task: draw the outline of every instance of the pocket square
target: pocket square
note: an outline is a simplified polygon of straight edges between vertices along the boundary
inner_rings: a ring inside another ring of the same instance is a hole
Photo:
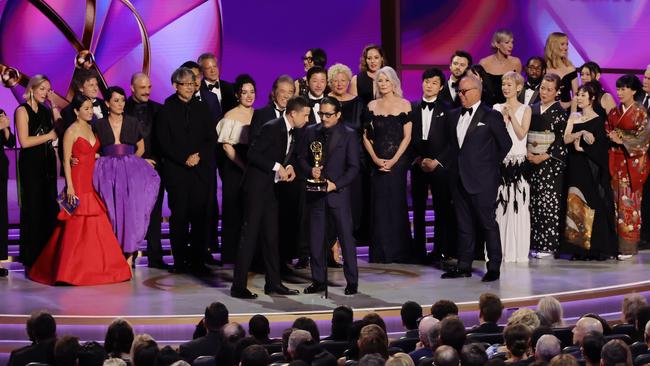
[[[481,126],[485,126],[485,124],[481,122],[478,122],[477,126],[480,127]]]

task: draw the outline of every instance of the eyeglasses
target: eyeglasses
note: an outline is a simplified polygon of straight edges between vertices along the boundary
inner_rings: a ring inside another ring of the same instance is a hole
[[[460,89],[458,92],[463,95],[467,95],[466,94],[468,91],[477,89],[479,88],[469,88],[467,89]]]
[[[310,56],[305,56],[301,58],[303,59],[301,60],[310,62],[314,59]]]
[[[187,82],[185,83],[180,82],[176,83],[177,85],[185,87],[194,87],[195,85],[195,83],[193,82]]]
[[[328,118],[333,116],[338,112],[331,112],[329,113],[321,112],[320,111],[316,113],[322,118],[325,117],[329,117]]]

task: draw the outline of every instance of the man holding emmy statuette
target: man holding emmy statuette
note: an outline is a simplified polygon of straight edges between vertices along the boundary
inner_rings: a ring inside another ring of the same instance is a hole
[[[323,97],[318,114],[322,123],[311,125],[306,128],[298,154],[298,161],[301,171],[308,177],[307,184],[307,201],[310,223],[310,241],[312,284],[303,290],[307,294],[317,293],[327,290],[327,253],[329,249],[326,240],[327,225],[333,225],[341,245],[344,262],[344,273],[347,283],[345,290],[346,295],[356,294],[358,287],[358,274],[351,208],[351,200],[349,187],[359,173],[360,163],[359,141],[356,132],[339,122],[341,105],[335,98]]]

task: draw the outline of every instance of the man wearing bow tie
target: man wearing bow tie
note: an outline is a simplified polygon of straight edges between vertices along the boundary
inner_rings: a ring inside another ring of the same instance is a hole
[[[303,97],[295,97],[289,100],[283,117],[272,120],[264,125],[257,139],[251,144],[248,154],[248,163],[243,180],[244,216],[237,258],[234,269],[233,282],[230,293],[234,298],[253,299],[258,296],[247,289],[247,277],[253,256],[259,243],[264,246],[262,251],[266,274],[266,282],[264,289],[265,294],[296,295],[298,291],[289,289],[282,284],[280,277],[278,247],[279,238],[278,227],[278,216],[279,206],[276,186],[285,184],[296,179],[295,162],[296,130],[300,129],[307,123],[310,107]]]
[[[539,90],[543,76],[546,74],[546,63],[544,59],[538,56],[533,56],[528,59],[525,70],[527,79],[523,89],[519,94],[518,97],[519,102],[528,105],[532,105],[540,101]]]
[[[440,93],[441,99],[454,108],[458,107],[461,105],[458,93],[458,86],[461,79],[465,74],[467,69],[472,63],[472,57],[467,51],[458,50],[452,55],[449,66],[451,73],[450,78],[444,86]]]
[[[488,257],[487,272],[481,280],[485,282],[499,280],[502,255],[499,229],[496,219],[496,204],[497,192],[500,180],[500,163],[507,154],[512,145],[505,123],[501,114],[481,103],[482,82],[474,76],[465,76],[460,81],[459,94],[462,107],[449,112],[450,127],[450,151],[447,158],[440,157],[442,166],[449,166],[451,170],[451,181],[452,193],[458,226],[458,265],[443,274],[442,278],[450,278],[471,277],[472,264],[476,242],[476,227],[480,228],[486,243]]]
[[[325,68],[318,66],[314,66],[308,70],[307,74],[308,92],[308,101],[312,109],[309,119],[309,124],[322,123],[318,112],[320,109],[320,103],[327,87],[327,71]]]
[[[265,107],[255,110],[251,122],[251,131],[250,135],[253,141],[259,133],[263,125],[267,122],[274,119],[280,118],[284,112],[288,101],[294,94],[295,87],[293,79],[287,75],[283,75],[275,79],[273,84],[269,102]]]
[[[210,92],[217,96],[216,103],[211,102],[211,107],[216,113],[216,117],[217,121],[221,119],[224,114],[237,105],[237,102],[232,84],[226,81],[220,79],[220,71],[217,60],[215,55],[211,53],[205,53],[200,55],[197,61],[204,79],[201,82],[201,89],[205,91]]]
[[[436,68],[431,68],[424,71],[422,75],[422,86],[423,94],[421,100],[412,104],[413,116],[413,125],[411,143],[411,147],[414,154],[414,160],[411,170],[411,182],[413,209],[414,241],[412,254],[415,258],[419,258],[426,262],[432,259],[437,261],[456,255],[454,250],[455,245],[456,225],[451,202],[451,195],[449,187],[449,171],[447,166],[440,166],[440,160],[448,159],[445,155],[449,152],[448,131],[448,107],[439,95],[442,88],[446,83],[445,77],[441,70]],[[425,221],[426,206],[429,190],[431,191],[433,206],[435,214],[435,226],[434,249],[429,258],[425,260],[426,250]]]

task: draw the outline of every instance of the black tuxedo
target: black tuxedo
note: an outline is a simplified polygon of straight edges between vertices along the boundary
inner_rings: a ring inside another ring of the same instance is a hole
[[[32,362],[35,362],[54,365],[54,348],[56,339],[50,339],[41,342],[32,344],[12,351],[7,364],[9,366],[24,366]]]
[[[648,109],[650,105],[650,98],[646,104],[643,104],[646,97],[647,96],[649,96],[648,93],[644,92],[645,91],[641,91],[637,93],[636,93],[634,97],[635,101],[643,105],[644,105],[645,108]]]
[[[179,345],[179,356],[184,360],[191,364],[195,359],[201,356],[214,356],[216,360],[217,365],[232,365],[232,354],[234,350],[232,348],[224,338],[221,332],[216,332],[210,331],[205,336],[197,338]]]
[[[439,97],[434,103],[428,136],[423,140],[422,100],[412,104],[412,135],[410,146],[415,162],[411,169],[411,181],[413,212],[414,237],[412,255],[416,258],[424,258],[426,251],[425,218],[427,198],[430,190],[435,214],[435,224],[434,253],[438,255],[455,256],[455,248],[456,222],[453,212],[449,182],[449,165],[439,165],[434,171],[429,173],[423,172],[418,163],[421,159],[428,158],[440,161],[449,159],[448,155],[450,150],[449,136],[450,124],[448,117],[449,110],[448,105]]]
[[[219,80],[220,91],[221,95],[221,101],[217,96],[217,95],[208,89],[205,79],[201,81],[200,91],[203,98],[204,93],[208,93],[217,98],[210,98],[205,100],[210,104],[210,108],[218,122],[227,112],[237,106],[237,100],[235,96],[233,85],[227,81]]]
[[[442,100],[445,104],[454,108],[460,107],[461,103],[460,102],[459,94],[457,92],[454,98],[452,100],[452,96],[450,91],[448,82],[445,82],[445,83],[439,94],[438,98]]]
[[[238,255],[234,269],[233,289],[242,290],[246,288],[247,282],[247,275],[255,252],[258,245],[258,239],[262,234],[261,242],[263,246],[263,258],[266,269],[266,284],[273,287],[281,285],[279,270],[279,264],[278,243],[279,239],[278,228],[279,224],[278,215],[279,210],[277,192],[278,186],[274,181],[276,172],[273,170],[276,163],[285,166],[292,163],[296,144],[296,138],[294,133],[292,146],[287,154],[288,139],[287,128],[284,117],[267,122],[263,127],[259,136],[249,147],[247,168],[243,180],[244,214],[241,237],[238,250]]]
[[[210,180],[214,174],[210,159],[214,152],[215,130],[212,126],[212,117],[207,105],[194,99],[186,103],[175,94],[167,98],[157,118],[155,131],[162,158],[162,172],[167,186],[169,207],[171,211],[170,226],[170,237],[175,265],[181,267],[187,265],[199,267],[205,247],[205,223]],[[184,165],[189,156],[198,152],[200,157],[200,163],[192,168]],[[188,229],[191,223],[191,233]]]
[[[475,228],[478,223],[486,241],[489,262],[487,264],[488,270],[499,272],[501,263],[502,255],[499,229],[496,220],[496,199],[500,178],[500,164],[512,146],[512,142],[508,133],[501,113],[491,109],[481,103],[473,115],[468,127],[461,147],[458,142],[457,125],[461,118],[461,109],[455,109],[449,112],[449,118],[451,122],[450,137],[450,154],[442,160],[442,164],[451,168],[451,185],[458,226],[458,268],[465,271],[471,270],[476,240]]]
[[[326,236],[328,222],[335,227],[335,232],[340,241],[344,260],[344,272],[348,285],[356,286],[358,282],[358,273],[351,207],[350,187],[358,175],[360,166],[360,150],[357,132],[347,127],[341,121],[336,125],[332,127],[327,131],[322,124],[309,126],[305,131],[299,151],[299,162],[300,168],[306,177],[311,177],[312,164],[312,154],[309,147],[312,142],[319,141],[323,144],[323,162],[322,177],[331,181],[336,185],[337,190],[327,193],[307,193],[307,203],[309,211],[310,243],[310,263],[313,281],[320,284],[325,283],[327,267],[327,255],[329,248]]]
[[[529,101],[528,105],[532,105],[541,101],[541,96],[540,98],[539,90],[541,85],[541,81],[535,88],[531,88],[534,90],[533,94]],[[520,103],[525,103],[525,94],[526,90],[531,90],[528,84],[525,84],[523,90],[518,94],[518,98],[517,98]]]
[[[268,122],[274,119],[279,118],[277,115],[274,102],[270,102],[270,103],[263,107],[254,111],[251,122],[250,130],[251,142],[257,137],[261,130],[263,125]]]
[[[137,119],[143,136],[145,151],[142,158],[156,160],[156,169],[161,177],[158,195],[150,216],[150,220],[146,236],[148,261],[150,265],[162,264],[163,260],[162,254],[161,233],[162,209],[165,189],[164,182],[162,175],[162,167],[160,153],[160,148],[157,144],[157,140],[155,136],[155,127],[157,115],[162,107],[160,103],[150,100],[144,103],[139,103],[132,96],[126,101],[124,113]]]

